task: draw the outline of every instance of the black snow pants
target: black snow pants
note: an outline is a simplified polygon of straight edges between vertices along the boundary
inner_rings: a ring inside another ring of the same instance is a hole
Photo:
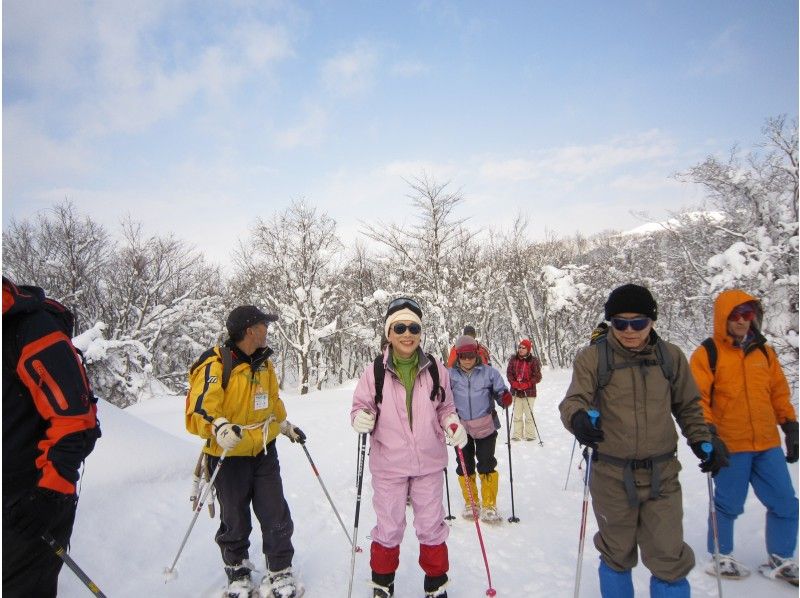
[[[495,456],[495,448],[498,435],[497,430],[487,437],[475,440],[472,436],[468,436],[468,441],[464,448],[462,449],[467,470],[467,475],[472,476],[475,472],[476,467],[475,463],[477,458],[477,469],[479,474],[487,474],[495,471],[497,463]],[[458,475],[463,475],[460,460],[458,457],[458,451],[454,449],[457,463],[456,471]]]
[[[276,444],[274,440],[268,444],[266,453],[262,452],[253,457],[226,457],[216,478],[215,485],[220,506],[220,526],[216,534],[215,539],[221,550],[223,562],[228,566],[237,565],[249,557],[251,522],[251,505],[261,526],[264,552],[268,569],[272,571],[278,571],[291,566],[294,550],[291,540],[293,525],[289,508],[284,496]],[[219,462],[219,457],[209,457],[209,464],[213,471]]]
[[[2,544],[2,596],[12,598],[48,598],[56,596],[58,578],[63,562],[41,538],[21,535],[7,524],[7,512],[10,506],[30,490],[3,495]],[[65,548],[69,545],[75,517],[75,508],[71,508],[54,528],[49,533]]]

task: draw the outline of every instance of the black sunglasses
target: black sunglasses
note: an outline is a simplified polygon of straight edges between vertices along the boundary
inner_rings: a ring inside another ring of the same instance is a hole
[[[647,317],[629,319],[616,317],[612,317],[610,321],[612,326],[618,331],[623,332],[630,326],[635,331],[642,331],[651,323],[651,319]]]
[[[421,333],[421,327],[418,323],[414,323],[407,325],[403,323],[395,323],[392,327],[393,332],[398,335],[404,334],[407,330],[413,335],[417,335]]]
[[[388,306],[386,316],[388,316],[404,308],[408,308],[419,317],[422,318],[422,310],[419,304],[415,300],[405,297],[400,297],[390,302]]]

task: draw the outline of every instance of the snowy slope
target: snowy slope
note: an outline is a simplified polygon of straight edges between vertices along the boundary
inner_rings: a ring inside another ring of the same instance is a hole
[[[188,501],[192,470],[199,451],[199,441],[183,430],[183,397],[168,396],[122,410],[102,402],[100,411],[104,435],[87,462],[71,555],[109,597],[172,597],[201,598],[219,596],[225,578],[213,536],[219,519],[211,520],[205,510],[200,516],[178,564],[179,578],[165,584],[162,571],[171,563],[193,514]],[[557,406],[569,381],[569,371],[545,371],[535,409],[544,447],[532,442],[512,443],[515,511],[521,522],[497,527],[482,526],[496,596],[556,597],[572,596],[582,496],[582,481],[576,456],[567,490],[563,490],[573,441],[559,423]],[[350,562],[348,543],[301,449],[282,437],[278,441],[285,489],[295,522],[295,566],[309,598],[346,596]],[[309,435],[307,447],[348,528],[352,532],[355,497],[356,436],[347,423],[353,384],[339,389],[317,392],[305,397],[285,396],[289,417]],[[488,586],[474,524],[457,518],[452,525],[449,539],[451,598],[483,597]],[[695,457],[682,445],[686,538],[703,564],[708,497],[705,477],[697,471]],[[737,557],[754,568],[764,559],[763,536],[764,509],[751,495],[737,526]],[[401,562],[396,581],[396,598],[421,597],[422,573],[417,563],[418,551],[409,509],[409,523],[401,550]],[[353,596],[369,597],[369,533],[374,523],[368,470],[365,476],[358,544],[366,550],[357,556]],[[723,582],[726,598],[761,596],[797,596],[797,591],[786,584],[754,576],[741,582]],[[598,597],[597,554],[590,539],[596,528],[591,514],[580,595]],[[497,450],[502,485],[497,505],[507,518],[511,510],[508,470],[508,448],[503,439]],[[695,597],[716,596],[716,581],[697,568],[689,575]],[[71,598],[91,595],[66,567],[60,576],[60,596]],[[454,457],[448,470],[453,514],[460,513],[463,503],[454,473]],[[637,596],[648,596],[649,573],[641,565],[633,571]],[[258,531],[251,535],[251,559],[263,569]],[[797,466],[791,472],[797,485]]]

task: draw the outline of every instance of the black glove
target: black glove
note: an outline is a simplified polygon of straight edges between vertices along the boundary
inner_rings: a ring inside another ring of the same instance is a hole
[[[596,449],[598,448],[597,443],[604,440],[604,433],[600,428],[599,417],[593,426],[588,414],[585,410],[578,410],[572,417],[570,422],[575,436],[580,444]]]
[[[694,454],[702,461],[699,465],[700,471],[706,473],[710,472],[714,478],[721,468],[729,466],[729,452],[723,441],[712,431],[711,441],[712,449],[709,456],[702,447],[705,441],[700,441],[689,444]]]
[[[787,421],[780,425],[785,435],[786,453],[786,461],[789,463],[793,463],[798,461],[798,421]]]
[[[75,495],[68,495],[48,489],[37,487],[23,497],[11,506],[9,513],[9,523],[14,530],[23,535],[31,537],[38,537],[54,528],[75,506],[77,499]]]

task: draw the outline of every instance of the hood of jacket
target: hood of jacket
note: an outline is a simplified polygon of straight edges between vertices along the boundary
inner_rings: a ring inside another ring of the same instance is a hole
[[[2,300],[3,312],[3,317],[9,316],[9,317],[25,313],[32,313],[40,309],[45,297],[44,289],[34,286],[23,285],[18,286],[11,282],[7,278],[3,277],[3,296]]]
[[[714,303],[714,311],[713,315],[714,329],[713,335],[715,341],[722,343],[732,344],[732,337],[728,334],[727,327],[727,319],[733,309],[742,304],[752,302],[756,310],[756,316],[751,325],[755,332],[760,332],[763,318],[763,310],[760,301],[754,296],[739,289],[731,289],[723,291],[719,294]]]

